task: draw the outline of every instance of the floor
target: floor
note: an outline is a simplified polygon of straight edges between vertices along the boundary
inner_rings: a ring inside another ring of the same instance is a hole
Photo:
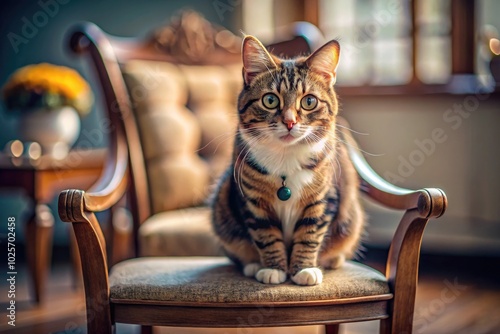
[[[413,333],[420,334],[500,334],[500,258],[476,258],[423,256],[421,260],[420,279],[417,297]],[[16,334],[27,333],[31,334],[64,333],[86,333],[84,327],[85,309],[82,291],[73,287],[71,267],[67,261],[55,261],[50,275],[51,283],[48,287],[49,299],[40,307],[35,306],[29,299],[25,268],[20,269],[16,286],[16,327],[6,324],[6,292],[5,278],[0,284],[1,289],[0,304],[0,332]],[[155,334],[206,334],[210,333],[225,334],[262,334],[323,333],[323,328],[311,326],[307,327],[252,329],[254,328],[221,329],[163,328],[155,330]],[[355,334],[378,333],[378,322],[371,322],[347,324],[340,329],[342,334]],[[381,269],[383,263],[379,252],[374,250],[375,255],[368,255],[364,262]],[[116,332],[120,334],[132,334],[139,333],[138,326],[119,325]]]

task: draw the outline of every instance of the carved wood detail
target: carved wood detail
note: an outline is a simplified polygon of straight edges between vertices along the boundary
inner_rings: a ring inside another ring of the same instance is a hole
[[[181,13],[179,17],[174,18],[169,25],[158,29],[154,33],[152,37],[155,45],[158,49],[171,55],[180,60],[187,59],[193,62],[201,62],[206,56],[215,52],[219,49],[232,53],[239,53],[241,45],[241,38],[235,35],[228,30],[224,28],[211,23],[198,13],[193,11],[186,11]]]

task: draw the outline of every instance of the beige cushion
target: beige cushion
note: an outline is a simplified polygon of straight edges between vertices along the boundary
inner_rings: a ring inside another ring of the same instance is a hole
[[[199,205],[203,203],[216,180],[229,164],[238,114],[236,108],[237,91],[242,88],[241,65],[235,64],[227,67],[221,66],[179,66],[163,62],[134,60],[123,65],[123,75],[128,89],[138,126],[145,159],[153,213]]]
[[[188,206],[193,206],[198,205],[205,200],[211,181],[210,182],[209,168],[205,162],[196,156],[186,154],[184,155],[177,155],[175,158],[165,157],[150,162],[148,169],[149,175],[147,176],[151,179],[150,186],[150,190],[154,195],[156,200],[152,203],[154,212],[160,212]]]
[[[139,230],[139,240],[141,256],[201,256],[222,255],[222,250],[212,229],[211,222],[211,210],[207,207],[198,207],[168,211],[153,215],[143,223]]]
[[[110,292],[112,301],[129,300],[158,301],[166,302],[209,303],[293,302],[302,301],[342,299],[385,294],[391,293],[384,275],[373,269],[354,262],[348,262],[339,269],[325,272],[323,284],[306,287],[296,285],[288,281],[281,285],[266,285],[258,282],[253,278],[244,277],[225,257],[185,257],[183,258],[138,258],[125,261],[114,266],[110,274]]]

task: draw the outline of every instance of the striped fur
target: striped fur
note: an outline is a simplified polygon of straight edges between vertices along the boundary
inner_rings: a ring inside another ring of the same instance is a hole
[[[275,284],[284,282],[289,275],[293,282],[302,285],[312,285],[322,283],[322,273],[320,268],[336,268],[342,265],[345,259],[353,256],[358,248],[364,225],[364,213],[360,205],[358,195],[358,180],[343,143],[337,140],[335,122],[338,111],[338,103],[334,87],[340,50],[337,41],[331,41],[310,56],[290,60],[281,59],[268,53],[255,37],[247,36],[243,43],[243,66],[244,87],[238,99],[239,124],[235,139],[233,161],[220,181],[213,203],[213,226],[228,256],[241,266],[245,275],[254,277],[261,282]],[[287,201],[279,200],[276,193],[282,184],[282,176],[286,177],[287,186],[292,190],[292,197]]]

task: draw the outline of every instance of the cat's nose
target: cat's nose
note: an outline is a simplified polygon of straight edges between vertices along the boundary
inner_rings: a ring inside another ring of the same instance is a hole
[[[291,108],[287,108],[289,109],[284,109],[286,110],[283,115],[282,122],[286,125],[288,130],[291,131],[294,126],[297,122],[297,120],[296,116],[294,112]]]
[[[297,124],[297,118],[294,113],[291,109],[287,109],[283,115],[283,122],[286,126],[286,127],[290,132],[292,130],[294,125]]]
[[[292,130],[292,129],[296,123],[296,121],[292,120],[288,120],[286,121],[285,122],[285,123],[287,127],[287,128],[289,131]]]

